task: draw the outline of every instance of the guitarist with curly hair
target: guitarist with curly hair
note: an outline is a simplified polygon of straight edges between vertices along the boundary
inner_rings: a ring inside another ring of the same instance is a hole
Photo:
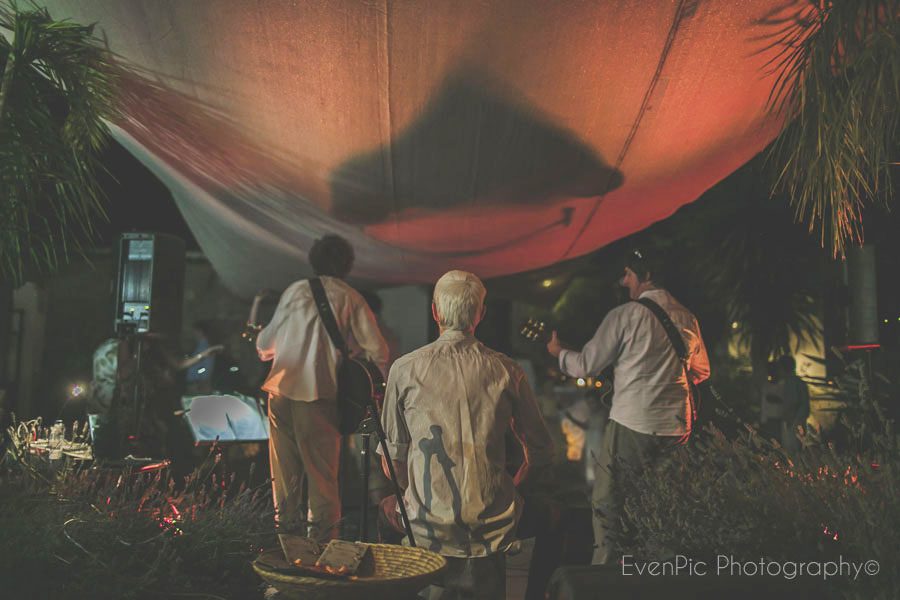
[[[263,361],[272,361],[272,368],[261,389],[269,393],[270,457],[276,524],[284,530],[308,517],[300,513],[302,475],[307,474],[309,485],[309,536],[325,538],[337,537],[335,526],[342,516],[338,485],[341,439],[337,406],[337,373],[342,359],[340,349],[335,346],[319,313],[312,286],[317,281],[306,279],[291,284],[283,293],[270,323],[259,332],[256,342],[258,354]],[[353,355],[363,355],[377,365],[383,373],[388,357],[388,347],[378,327],[375,317],[362,295],[344,281],[354,263],[354,251],[347,241],[337,235],[327,235],[315,242],[309,253],[309,262],[325,293],[338,328]]]

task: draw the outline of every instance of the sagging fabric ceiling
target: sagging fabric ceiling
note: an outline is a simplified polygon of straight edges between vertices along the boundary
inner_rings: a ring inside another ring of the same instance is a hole
[[[278,288],[307,273],[305,255],[313,240],[330,231],[346,236],[358,251],[354,277],[387,283],[430,282],[449,268],[466,268],[486,278],[538,268],[582,255],[667,217],[759,152],[777,133],[781,122],[767,113],[779,17],[794,9],[774,0],[416,1],[76,0],[49,0],[52,16],[94,23],[132,71],[123,84],[126,119],[114,124],[114,135],[168,186],[201,247],[227,285],[244,296],[264,287]]]

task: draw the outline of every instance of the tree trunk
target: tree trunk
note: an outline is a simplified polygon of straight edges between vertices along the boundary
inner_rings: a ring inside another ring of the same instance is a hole
[[[11,87],[16,60],[14,46],[14,42],[10,49],[3,73],[2,83],[0,83],[0,126],[2,126],[4,115],[4,109]]]
[[[768,380],[768,375],[769,353],[765,350],[751,343],[750,351],[752,371],[752,387],[755,394],[750,401],[758,406],[761,402],[765,386]]]
[[[14,395],[14,386],[16,382],[10,380],[10,375],[8,371],[9,359],[9,354],[12,350],[10,345],[13,301],[13,291],[12,286],[5,282],[0,282],[0,427],[6,427],[6,414],[15,408],[16,399]]]
[[[8,360],[9,344],[12,309],[12,287],[6,283],[0,282],[0,426],[5,426],[6,413],[11,407],[13,400],[11,383],[8,379]],[[10,49],[4,69],[2,80],[0,84],[0,129],[2,126],[5,106],[11,86],[15,64],[15,53],[13,44]]]

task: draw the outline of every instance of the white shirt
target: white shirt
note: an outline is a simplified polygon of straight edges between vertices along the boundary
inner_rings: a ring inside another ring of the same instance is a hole
[[[319,316],[311,288],[307,279],[292,283],[283,293],[270,323],[260,331],[257,340],[258,354],[263,361],[273,360],[272,368],[262,388],[269,393],[299,401],[314,401],[320,399],[335,399],[337,391],[336,376],[341,354],[332,343],[322,320]],[[352,355],[362,353],[383,371],[388,359],[388,347],[379,330],[374,315],[361,295],[348,284],[337,278],[321,277],[335,319]]]
[[[637,302],[629,302],[610,311],[593,337],[580,352],[564,350],[559,355],[560,370],[573,377],[586,377],[595,375],[614,363],[614,392],[609,418],[639,433],[655,435],[685,435],[691,431],[690,392],[682,365],[661,323],[649,309]],[[682,334],[689,357],[689,372],[695,384],[709,378],[709,361],[697,321],[694,316],[664,289],[644,291],[640,296],[654,301],[662,307]]]
[[[404,496],[413,533],[419,545],[444,555],[459,557],[484,556],[505,550],[515,537],[516,526],[523,506],[506,466],[505,434],[510,426],[525,451],[527,471],[553,462],[553,444],[523,369],[512,359],[486,347],[471,334],[452,330],[443,333],[436,341],[398,359],[392,367],[388,378],[382,418],[388,448],[393,459],[406,463],[409,483]]]

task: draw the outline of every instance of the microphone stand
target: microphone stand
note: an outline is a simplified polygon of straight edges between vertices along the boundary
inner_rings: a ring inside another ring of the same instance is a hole
[[[376,434],[384,457],[387,463],[391,482],[400,512],[406,535],[411,547],[416,547],[415,541],[403,499],[403,494],[398,482],[392,459],[386,441],[386,435],[382,426],[374,399],[369,396],[366,417],[361,421],[358,431],[363,437],[363,468],[362,511],[360,527],[360,540],[365,541],[367,537],[368,521],[367,517],[368,507],[368,484],[371,455],[370,450],[370,437],[372,433]]]

